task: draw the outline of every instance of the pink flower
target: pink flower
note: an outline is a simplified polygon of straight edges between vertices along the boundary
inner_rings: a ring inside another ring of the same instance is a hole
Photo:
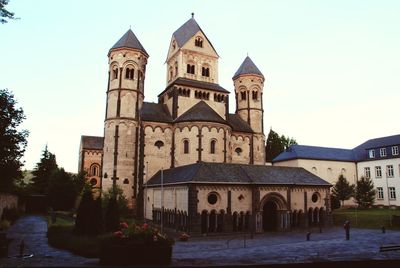
[[[128,224],[125,222],[121,222],[120,224],[120,228],[123,229],[124,229],[128,228]]]
[[[146,223],[145,222],[142,226],[143,231],[144,230],[147,230],[149,227],[150,226]]]
[[[116,237],[118,237],[123,238],[124,236],[124,235],[121,231],[117,231],[112,234]]]

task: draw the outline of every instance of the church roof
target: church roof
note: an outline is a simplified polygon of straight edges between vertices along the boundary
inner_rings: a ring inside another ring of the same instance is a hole
[[[275,158],[273,159],[273,163],[295,159],[303,159],[322,160],[337,161],[354,162],[354,154],[352,150],[348,149],[333,148],[312,146],[300,145],[291,145],[288,149],[280,154]]]
[[[215,122],[219,123],[226,124],[226,121],[207,104],[203,101],[201,101],[195,105],[187,111],[177,118],[176,118],[174,122],[178,122],[197,121]]]
[[[230,126],[232,127],[233,131],[254,133],[253,132],[253,131],[246,121],[243,120],[239,115],[235,114],[229,114],[227,119]]]
[[[104,139],[103,137],[93,136],[88,136],[82,135],[81,138],[81,148],[83,149],[102,150],[103,150]]]
[[[326,181],[302,168],[290,167],[282,167],[258,165],[254,165],[223,163],[212,163],[201,162],[169,169],[163,171],[163,185],[176,184],[186,184],[190,183],[199,184],[203,183],[212,184],[245,184],[268,185],[296,185],[323,186],[330,187],[331,185]],[[159,171],[145,184],[148,186],[159,186],[161,183],[161,171]]]
[[[148,54],[138,39],[132,31],[130,28],[114,45],[110,50],[120,48],[131,48],[139,50],[146,54],[148,57]]]
[[[140,112],[141,119],[145,121],[159,122],[170,123],[173,121],[171,116],[166,108],[163,104],[159,103],[154,103],[144,102],[142,108]]]
[[[263,74],[261,72],[250,58],[248,55],[238,69],[233,77],[233,79],[241,75],[250,74],[255,74],[260,76],[264,78]]]
[[[165,90],[158,95],[159,96],[160,96],[165,93],[165,91],[174,86],[184,86],[202,89],[210,90],[223,93],[229,93],[229,91],[225,89],[218,84],[201,81],[199,81],[180,77],[167,86]]]
[[[173,36],[175,39],[179,48],[183,47],[192,37],[196,35],[197,32],[201,31],[215,52],[217,52],[216,51],[212,44],[207,37],[195,20],[193,17],[192,17],[173,33]]]

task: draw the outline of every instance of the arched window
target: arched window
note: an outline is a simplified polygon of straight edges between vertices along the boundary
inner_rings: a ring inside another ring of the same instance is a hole
[[[191,65],[191,69],[190,73],[193,74],[195,74],[195,66],[193,65]]]
[[[113,80],[118,78],[118,69],[115,65],[112,70],[112,78]]]
[[[211,140],[210,147],[210,152],[211,154],[215,154],[216,140]]]
[[[242,153],[242,149],[239,147],[235,149],[235,153],[236,152],[238,156]]]
[[[203,67],[202,68],[202,76],[209,77],[210,75],[209,68]]]
[[[246,100],[246,93],[247,92],[243,91],[239,93],[241,93],[241,100]]]
[[[132,68],[126,68],[125,74],[125,78],[128,79],[129,79],[133,80],[134,76],[134,69]]]
[[[99,165],[95,164],[92,164],[90,168],[90,174],[88,175],[93,176],[99,176],[99,173],[100,169]]]
[[[253,100],[257,100],[258,98],[258,92],[256,91],[252,91],[252,98]]]
[[[196,37],[195,42],[195,46],[199,47],[203,47],[203,41],[201,37]]]
[[[184,154],[189,154],[189,141],[188,140],[184,140],[183,143]]]

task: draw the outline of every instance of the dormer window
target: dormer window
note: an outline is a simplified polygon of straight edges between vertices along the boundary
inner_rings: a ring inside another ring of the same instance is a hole
[[[200,37],[196,37],[195,42],[195,46],[199,47],[203,47],[203,39]]]
[[[375,151],[376,150],[373,149],[369,150],[369,158],[375,158]]]
[[[394,156],[399,155],[399,150],[398,146],[393,146],[392,149],[392,155]]]
[[[386,148],[380,148],[380,156],[382,157],[386,157],[387,155]]]

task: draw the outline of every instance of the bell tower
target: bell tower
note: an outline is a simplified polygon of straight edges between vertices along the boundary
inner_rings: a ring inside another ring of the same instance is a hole
[[[253,156],[252,162],[255,164],[265,164],[265,138],[263,130],[263,117],[264,113],[263,106],[263,89],[265,80],[264,76],[251,59],[247,56],[233,77],[236,101],[236,112],[243,120],[247,122],[250,127],[254,131],[252,144]]]
[[[135,208],[139,182],[138,170],[139,130],[139,112],[143,104],[144,96],[144,83],[147,60],[149,56],[133,32],[129,29],[109,51],[108,55],[109,69],[106,110],[104,125],[104,135],[102,187],[104,192],[115,185],[121,187],[124,194],[128,201],[128,207]]]

